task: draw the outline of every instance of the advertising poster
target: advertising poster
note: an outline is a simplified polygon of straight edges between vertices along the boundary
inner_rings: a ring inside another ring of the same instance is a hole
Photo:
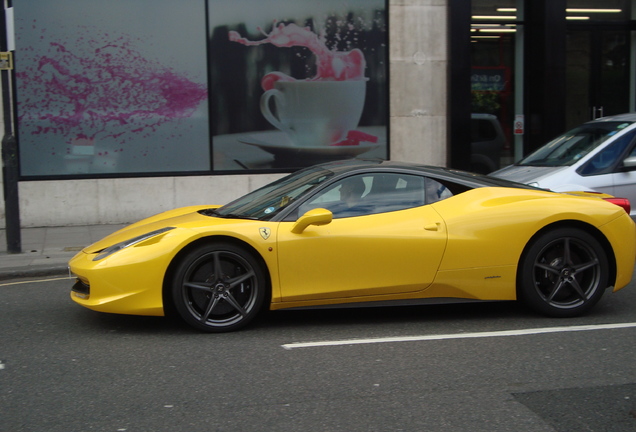
[[[321,162],[358,157],[387,159],[388,81],[387,13],[385,0],[209,0],[191,0],[176,2],[169,0],[14,0],[16,54],[15,59],[17,131],[21,178],[89,177],[205,173],[261,172],[291,170]]]
[[[387,16],[385,0],[324,0],[320,1],[262,0],[235,0],[229,3],[218,0],[208,0],[209,24],[208,62],[213,166],[214,171],[285,169],[299,168],[326,161],[358,157],[387,158],[388,78]]]
[[[16,48],[16,86],[18,138],[22,176],[115,175],[131,173],[209,172],[211,168],[207,80],[205,1],[139,0],[14,0]]]

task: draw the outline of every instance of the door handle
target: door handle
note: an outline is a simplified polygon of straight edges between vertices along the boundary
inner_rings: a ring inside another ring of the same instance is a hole
[[[428,231],[437,231],[440,229],[441,225],[441,223],[439,222],[435,222],[437,223],[429,224],[424,226],[424,229]]]

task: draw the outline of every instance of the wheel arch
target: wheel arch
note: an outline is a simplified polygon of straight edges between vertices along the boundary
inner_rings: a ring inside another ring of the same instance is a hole
[[[533,235],[526,244],[520,256],[517,266],[517,297],[520,297],[519,289],[520,285],[519,281],[521,269],[521,264],[524,260],[528,250],[536,240],[547,232],[561,228],[577,228],[582,230],[593,236],[599,243],[605,252],[608,260],[608,271],[609,269],[608,280],[609,286],[613,286],[616,282],[617,268],[616,258],[610,243],[603,233],[597,228],[585,222],[574,220],[563,220],[546,225]]]
[[[269,269],[263,258],[253,246],[246,242],[231,236],[217,235],[198,238],[184,247],[175,255],[168,266],[164,275],[162,287],[162,301],[165,315],[173,317],[177,315],[172,300],[170,283],[180,262],[190,251],[202,245],[217,242],[228,243],[246,250],[259,264],[266,277],[266,294],[264,306],[268,307],[271,302],[271,277]]]

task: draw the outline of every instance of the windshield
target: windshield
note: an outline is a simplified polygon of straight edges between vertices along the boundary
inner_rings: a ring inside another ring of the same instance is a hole
[[[332,172],[319,167],[312,167],[297,172],[254,191],[214,211],[213,215],[222,217],[264,220],[268,220],[302,195],[332,176]]]
[[[611,137],[632,124],[632,122],[622,122],[597,122],[583,125],[572,130],[560,136],[548,143],[517,163],[517,165],[524,166],[570,166]]]

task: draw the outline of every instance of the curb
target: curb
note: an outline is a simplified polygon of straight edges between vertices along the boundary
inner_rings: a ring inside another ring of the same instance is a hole
[[[61,276],[69,276],[69,271],[67,266],[56,265],[58,266],[33,266],[17,267],[10,270],[0,270],[0,281],[4,281],[14,279],[36,277]]]

